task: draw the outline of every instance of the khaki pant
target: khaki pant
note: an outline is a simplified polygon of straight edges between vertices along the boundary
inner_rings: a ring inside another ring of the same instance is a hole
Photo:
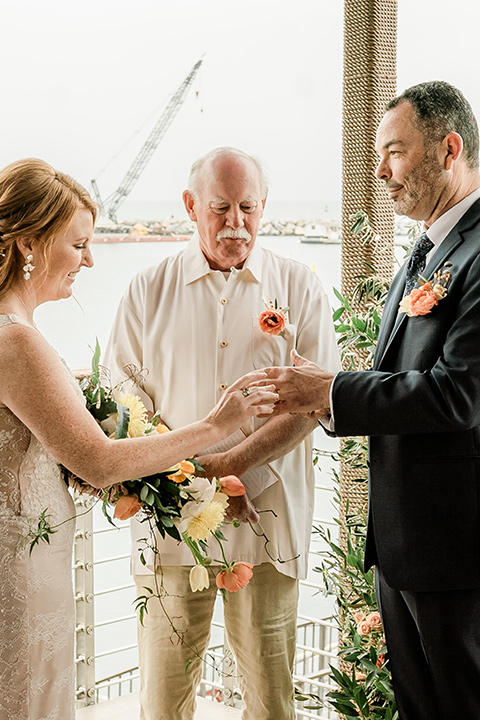
[[[242,692],[245,704],[242,720],[295,720],[292,672],[295,653],[298,581],[279,573],[270,562],[254,567],[254,573],[249,585],[235,593],[227,593],[227,601],[224,606],[225,625],[228,639],[237,663],[237,680]],[[163,578],[157,574],[158,584],[164,587],[167,594],[162,601],[170,621],[156,598],[150,600],[143,627],[138,623],[138,632],[141,684],[140,694],[141,708],[141,720],[193,720],[195,709],[195,693],[202,675],[202,659],[207,649],[216,593],[215,572],[211,569],[209,589],[194,593],[190,591],[188,567],[163,567]],[[154,588],[154,576],[135,576],[138,596],[146,594],[144,586]],[[183,643],[172,629],[172,624],[183,634]]]

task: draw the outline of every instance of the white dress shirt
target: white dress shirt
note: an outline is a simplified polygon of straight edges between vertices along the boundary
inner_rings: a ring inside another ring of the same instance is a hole
[[[290,352],[292,348],[332,372],[336,372],[340,366],[328,299],[317,276],[306,266],[255,245],[242,270],[232,270],[227,279],[223,272],[210,269],[195,233],[185,249],[135,277],[120,304],[107,350],[105,364],[111,369],[113,382],[121,378],[123,365],[133,363],[148,370],[144,393],[137,388],[131,390],[143,398],[150,410],[159,410],[164,421],[170,428],[178,428],[205,417],[221,396],[226,387],[251,370],[273,365],[291,365]],[[305,577],[314,501],[314,485],[311,439],[307,439],[291,452],[271,464],[279,479],[254,499],[258,510],[274,510],[261,514],[261,525],[271,542],[268,547],[271,554],[287,562],[274,564],[280,572],[293,577]],[[238,528],[226,527],[224,533],[228,539],[225,548],[228,559],[259,564],[270,560],[264,548],[265,540],[256,536],[247,524]],[[259,328],[258,317],[266,308],[263,296],[289,309],[285,337],[265,335]],[[163,565],[192,565],[192,558],[187,548],[169,538],[164,541],[158,538]],[[134,539],[132,562],[134,574],[150,572],[140,563]],[[133,538],[145,537],[145,525],[132,519]],[[242,429],[248,434],[267,421],[255,419]],[[212,557],[219,557],[214,541],[211,549]]]
[[[480,188],[478,188],[443,214],[428,228],[424,226],[423,230],[434,245],[426,257],[426,263],[428,263],[440,245],[450,232],[457,224],[461,218],[480,196]]]

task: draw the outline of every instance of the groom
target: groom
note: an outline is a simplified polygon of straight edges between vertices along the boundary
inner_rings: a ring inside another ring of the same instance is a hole
[[[372,372],[339,372],[335,377],[296,355],[296,368],[269,369],[282,399],[278,410],[305,413],[329,406],[338,436],[370,435],[370,493],[365,568],[375,565],[378,597],[387,640],[395,693],[401,720],[478,720],[480,716],[480,191],[478,127],[471,108],[461,92],[444,82],[428,82],[410,88],[390,103],[377,131],[378,179],[383,180],[396,212],[423,222],[426,233],[418,240],[410,261],[394,278],[383,315]],[[415,293],[423,278],[433,279],[435,273],[443,274],[438,286]],[[399,312],[399,304],[410,313]]]

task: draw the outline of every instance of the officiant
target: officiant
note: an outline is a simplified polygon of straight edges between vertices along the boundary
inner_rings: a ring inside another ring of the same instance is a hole
[[[267,197],[267,182],[259,161],[236,148],[216,148],[194,163],[183,199],[188,215],[197,228],[185,249],[135,277],[120,304],[105,359],[116,380],[125,364],[134,363],[147,369],[142,397],[150,409],[158,411],[168,427],[177,428],[204,416],[232,381],[253,368],[287,364],[292,348],[334,373],[340,367],[328,300],[318,276],[304,265],[260,247],[256,240]],[[311,418],[287,415],[270,420],[254,421],[221,446],[206,448],[199,458],[209,477],[235,474],[243,480],[249,498],[231,499],[230,514],[257,524],[225,527],[229,559],[247,561],[255,567],[249,585],[230,595],[224,609],[227,637],[235,656],[244,703],[243,720],[293,720],[295,715],[292,673],[295,654],[298,580],[306,576],[314,498],[311,433],[317,422]],[[207,649],[216,591],[213,568],[209,589],[193,593],[188,582],[193,558],[183,543],[157,538],[166,596],[164,602],[168,614],[185,633],[186,644],[171,643],[172,629],[159,603],[150,603],[144,626],[138,625],[143,720],[193,720],[196,688],[201,678],[202,656]],[[153,567],[141,565],[136,542],[132,551],[133,570],[139,594],[143,594]],[[145,525],[133,520],[133,536],[145,538]],[[209,547],[212,558],[218,557],[218,547]],[[191,647],[195,645],[200,656],[192,657]]]

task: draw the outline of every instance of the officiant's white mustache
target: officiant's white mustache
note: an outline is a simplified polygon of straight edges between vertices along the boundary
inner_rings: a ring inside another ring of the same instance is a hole
[[[250,233],[244,228],[232,229],[225,228],[219,232],[216,237],[217,243],[224,239],[241,239],[246,241],[247,243],[251,241],[252,237]]]

